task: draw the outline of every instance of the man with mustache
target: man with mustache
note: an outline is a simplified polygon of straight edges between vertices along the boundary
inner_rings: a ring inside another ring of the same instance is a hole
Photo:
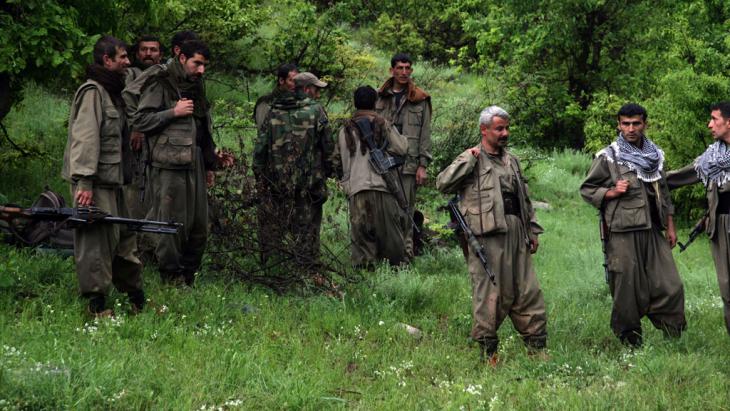
[[[411,77],[413,71],[411,58],[408,54],[398,53],[392,57],[390,72],[391,76],[380,89],[376,109],[377,113],[396,126],[398,132],[407,138],[409,146],[404,165],[401,170],[404,189],[409,206],[408,212],[412,218],[415,210],[416,194],[416,187],[425,184],[427,180],[427,168],[432,158],[431,151],[431,103],[430,96],[420,88],[416,86]],[[408,218],[405,235],[406,241],[406,249],[409,257],[413,257],[414,248],[413,243],[413,228],[412,219]]]
[[[128,216],[121,188],[131,177],[124,167],[124,158],[128,156],[127,124],[121,92],[124,87],[124,72],[129,63],[125,44],[112,36],[103,36],[96,43],[93,51],[94,63],[87,67],[86,81],[76,92],[70,110],[68,139],[64,155],[63,178],[70,182],[74,205],[80,207],[95,206],[115,216]],[[106,308],[106,296],[112,284],[120,291],[127,293],[134,310],[138,311],[143,308],[145,301],[142,285],[142,265],[135,255],[136,249],[136,236],[120,225],[106,224],[90,224],[74,229],[74,254],[81,295],[88,299],[88,312],[97,317],[112,316],[114,311]]]
[[[151,217],[157,220],[183,223],[184,227],[177,234],[160,238],[155,251],[162,281],[193,285],[196,272],[200,266],[208,235],[207,222],[208,207],[206,185],[213,186],[217,158],[213,139],[209,104],[205,95],[203,77],[210,55],[208,48],[202,41],[187,41],[181,45],[180,54],[166,67],[147,80],[143,88],[133,126],[147,135],[150,147],[151,181],[153,195]]]
[[[537,222],[518,159],[508,151],[510,118],[508,113],[500,107],[490,105],[481,112],[479,122],[481,141],[476,147],[468,148],[437,176],[436,186],[441,192],[459,194],[459,210],[486,254],[488,265],[495,278],[492,283],[475,250],[470,248],[467,258],[468,269],[471,277],[473,322],[471,337],[480,344],[482,359],[492,366],[497,366],[498,329],[505,318],[509,317],[522,338],[530,353],[546,359],[547,319],[543,295],[533,267],[531,254],[536,252],[539,244],[538,237],[544,230]]]
[[[130,157],[132,170],[134,170],[132,182],[124,187],[124,197],[131,217],[138,219],[144,219],[151,206],[149,193],[142,194],[140,190],[143,186],[144,170],[145,165],[143,160],[146,155],[144,151],[144,133],[131,127],[130,138],[130,143],[135,155]],[[142,35],[131,49],[134,59],[131,67],[127,68],[126,85],[130,84],[141,75],[144,70],[160,63],[162,56],[161,44],[158,37],[151,35]],[[136,108],[138,103],[138,95],[133,95],[135,102],[128,101],[128,97],[124,95],[126,104],[131,108]]]
[[[670,250],[676,243],[676,235],[672,217],[674,210],[663,170],[664,152],[645,136],[647,112],[641,105],[631,103],[622,106],[617,115],[619,133],[615,142],[597,153],[590,170],[580,189],[583,199],[603,213],[605,222],[608,281],[613,300],[611,327],[616,336],[625,344],[635,347],[642,345],[641,318],[646,315],[657,328],[662,330],[667,337],[679,337],[686,328],[683,286]]]
[[[724,318],[727,331],[730,335],[730,154],[730,102],[726,101],[712,105],[710,109],[710,119],[708,126],[715,141],[691,164],[681,169],[667,174],[667,183],[671,189],[701,182],[706,188],[706,195],[708,203],[708,214],[703,220],[704,228],[711,240],[711,248],[724,309]]]
[[[144,35],[139,37],[135,45],[130,49],[134,57],[132,65],[127,69],[127,83],[131,82],[140,75],[143,71],[152,66],[161,62],[163,50],[159,38],[153,35]]]

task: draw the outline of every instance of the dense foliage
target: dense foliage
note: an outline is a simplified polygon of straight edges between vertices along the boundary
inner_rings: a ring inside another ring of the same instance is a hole
[[[0,120],[4,117],[13,98],[28,80],[72,89],[90,58],[90,48],[99,34],[110,33],[131,42],[140,33],[159,34],[166,44],[173,33],[182,29],[194,29],[212,46],[215,73],[228,73],[252,101],[251,82],[262,92],[260,76],[268,76],[280,62],[294,62],[332,83],[326,101],[336,103],[333,118],[346,114],[350,90],[362,83],[378,84],[386,71],[377,72],[375,47],[387,56],[401,50],[415,55],[417,68],[427,62],[458,75],[468,73],[478,77],[476,94],[452,90],[434,96],[435,117],[434,140],[439,149],[436,165],[441,166],[471,138],[465,129],[482,104],[500,104],[512,112],[514,142],[544,149],[570,147],[594,152],[614,137],[614,113],[624,102],[635,101],[647,106],[650,116],[649,134],[666,150],[669,169],[689,163],[711,141],[706,129],[709,103],[728,98],[730,81],[730,3],[719,0],[661,1],[593,0],[501,0],[461,0],[450,2],[415,0],[373,2],[365,0],[289,0],[278,2],[259,0],[28,0],[11,0],[0,5],[0,95]],[[247,114],[251,102],[224,102],[229,111]],[[416,72],[416,81],[428,85],[428,73]],[[679,197],[701,197],[701,193],[684,190]]]

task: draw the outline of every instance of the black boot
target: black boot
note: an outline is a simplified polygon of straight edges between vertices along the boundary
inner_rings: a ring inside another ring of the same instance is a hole
[[[639,348],[643,345],[642,333],[641,328],[636,330],[625,331],[621,333],[620,337],[619,337],[622,343],[633,348]]]
[[[89,293],[84,296],[88,298],[88,303],[87,310],[89,314],[97,318],[110,317],[114,314],[112,310],[106,309],[105,304],[105,295],[101,293]]]
[[[497,354],[498,346],[498,338],[483,338],[478,340],[480,347],[480,363],[488,363],[491,367],[496,367],[498,360]]]
[[[146,302],[145,295],[143,290],[134,290],[136,291],[131,291],[127,293],[130,303],[132,307],[132,313],[136,314],[142,311]]]

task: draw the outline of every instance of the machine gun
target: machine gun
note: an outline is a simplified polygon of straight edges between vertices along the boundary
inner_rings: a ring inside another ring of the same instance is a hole
[[[59,208],[51,207],[40,207],[22,208],[14,206],[0,206],[0,219],[11,222],[16,219],[26,219],[40,221],[49,221],[61,223],[72,228],[94,224],[124,224],[128,230],[161,234],[176,234],[182,225],[181,223],[126,218],[113,216],[97,207]]]
[[[696,224],[690,234],[687,241],[684,243],[678,242],[679,247],[680,249],[680,253],[686,250],[697,237],[704,231],[707,220],[709,216],[709,209],[705,214]]]
[[[491,282],[496,286],[496,281],[495,276],[489,268],[485,251],[477,239],[473,232],[464,219],[458,208],[458,198],[456,197],[448,202],[449,211],[456,220],[468,243],[471,249],[479,259]]]

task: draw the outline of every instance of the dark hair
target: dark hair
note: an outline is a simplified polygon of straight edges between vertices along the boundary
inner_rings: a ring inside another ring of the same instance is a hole
[[[149,34],[145,34],[138,37],[133,45],[129,49],[130,54],[135,55],[138,51],[140,42],[157,42],[160,47],[160,52],[164,54],[165,50],[163,45],[158,36]]]
[[[184,42],[189,41],[196,40],[200,40],[199,36],[195,32],[191,31],[181,31],[174,34],[171,40],[171,50],[175,48],[176,46],[181,47]]]
[[[642,116],[642,120],[645,121],[647,120],[648,116],[646,109],[640,105],[635,103],[630,103],[623,105],[620,109],[617,114],[617,119],[623,116],[626,117]]]
[[[192,58],[196,54],[200,54],[206,59],[210,59],[210,52],[206,44],[199,40],[190,40],[183,42],[180,46],[180,54],[184,55],[188,58]]]
[[[95,44],[93,50],[93,62],[99,65],[104,65],[103,56],[106,55],[112,59],[116,57],[118,49],[127,49],[127,45],[122,41],[112,36],[106,35],[100,38]]]
[[[411,57],[408,54],[404,53],[396,53],[391,59],[391,68],[394,68],[398,62],[413,64]]]
[[[714,104],[710,107],[711,111],[715,111],[718,110],[722,113],[721,114],[724,119],[730,119],[730,101],[722,101],[724,102],[719,102]]]
[[[298,71],[298,67],[295,64],[291,63],[283,63],[276,69],[277,80],[285,80],[287,79],[290,72],[294,71]]]
[[[355,90],[354,95],[354,103],[356,108],[360,110],[371,110],[375,108],[377,97],[377,91],[370,86],[360,86]]]

